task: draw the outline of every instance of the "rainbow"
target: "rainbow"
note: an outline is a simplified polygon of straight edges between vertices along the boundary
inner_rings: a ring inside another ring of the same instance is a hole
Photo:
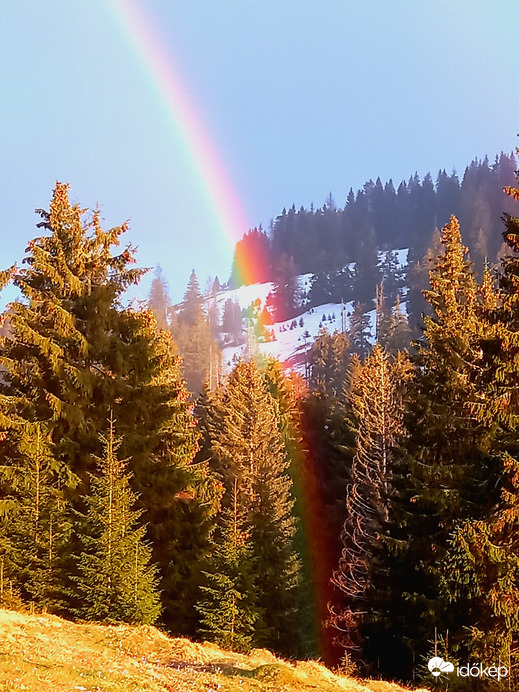
[[[108,6],[144,68],[154,90],[166,110],[174,130],[175,137],[180,137],[188,153],[186,163],[196,180],[201,197],[209,204],[222,235],[236,250],[236,265],[244,283],[253,283],[264,270],[265,256],[256,230],[251,232],[254,242],[238,243],[249,227],[248,220],[236,188],[181,76],[170,47],[162,36],[149,13],[145,11],[145,0],[106,0]],[[322,655],[330,661],[332,644],[319,625],[327,615],[327,601],[330,597],[329,577],[335,565],[323,537],[329,535],[329,528],[322,512],[324,502],[316,483],[317,471],[313,455],[300,448],[294,451],[297,461],[294,481],[303,516],[303,528],[306,539],[306,561],[310,566],[314,591],[313,616],[316,634],[320,639]],[[308,439],[308,449],[312,446]]]
[[[149,11],[145,11],[146,3],[133,0],[106,0],[107,5],[119,27],[128,40],[133,51],[141,63],[155,93],[167,113],[175,135],[181,139],[187,152],[186,166],[194,177],[201,197],[209,206],[221,233],[233,247],[249,227],[248,218],[231,177],[192,99],[176,64],[171,48],[161,34]]]

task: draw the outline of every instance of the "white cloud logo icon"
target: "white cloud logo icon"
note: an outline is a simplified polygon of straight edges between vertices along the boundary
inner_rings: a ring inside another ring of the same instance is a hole
[[[436,677],[443,673],[450,673],[454,671],[454,666],[452,663],[444,661],[441,657],[433,657],[428,663],[428,668],[432,675]]]

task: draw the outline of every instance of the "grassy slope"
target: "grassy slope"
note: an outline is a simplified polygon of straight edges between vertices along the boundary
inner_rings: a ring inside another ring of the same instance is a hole
[[[153,627],[109,626],[89,624],[75,624],[50,615],[29,615],[0,609],[0,692],[25,690],[31,692],[71,692],[78,690],[93,692],[268,692],[338,692],[401,692],[403,688],[380,681],[361,682],[337,676],[316,662],[287,663],[262,650],[255,650],[248,656],[225,651],[210,643],[197,644],[184,639],[169,638]]]

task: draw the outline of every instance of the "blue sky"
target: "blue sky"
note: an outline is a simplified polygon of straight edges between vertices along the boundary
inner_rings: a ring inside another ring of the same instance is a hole
[[[371,178],[399,182],[417,172],[421,177],[430,171],[434,180],[439,168],[462,170],[473,158],[513,151],[519,142],[519,89],[517,37],[519,6],[515,0],[490,3],[485,0],[438,0],[434,3],[333,0],[265,0],[245,3],[241,0],[137,0],[159,32],[166,56],[175,61],[207,130],[230,174],[247,214],[249,226],[268,225],[287,205],[321,206],[330,191],[341,207],[351,186],[356,190]],[[71,198],[87,208],[99,205],[108,227],[130,218],[129,242],[139,247],[138,262],[146,267],[161,264],[174,301],[180,300],[193,266],[203,285],[208,274],[228,278],[233,247],[215,226],[206,202],[187,165],[185,144],[156,93],[149,72],[105,0],[3,0],[0,30],[0,135],[3,168],[0,180],[0,263],[4,267],[22,259],[27,242],[37,234],[35,208],[48,206],[55,180],[70,182]],[[147,278],[137,295],[145,299],[150,286]]]

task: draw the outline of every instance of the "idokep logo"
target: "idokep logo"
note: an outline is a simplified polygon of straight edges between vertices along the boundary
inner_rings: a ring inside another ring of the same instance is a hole
[[[452,673],[454,670],[454,666],[452,663],[444,661],[441,657],[434,657],[429,660],[428,664],[428,668],[432,675],[436,677],[444,673]]]
[[[481,677],[479,678],[490,677],[499,681],[503,678],[508,676],[508,668],[505,666],[497,666],[493,665],[484,667],[482,663],[474,663],[461,666],[457,666],[457,675],[460,677]]]
[[[470,663],[462,666],[456,666],[456,675],[459,677],[468,677],[483,678],[487,677],[495,679],[499,681],[503,678],[508,676],[508,668],[505,666],[497,666],[493,665],[484,667],[483,663]],[[445,661],[439,657],[432,657],[428,663],[428,668],[432,675],[436,677],[446,673],[451,673],[455,670],[453,664]]]

